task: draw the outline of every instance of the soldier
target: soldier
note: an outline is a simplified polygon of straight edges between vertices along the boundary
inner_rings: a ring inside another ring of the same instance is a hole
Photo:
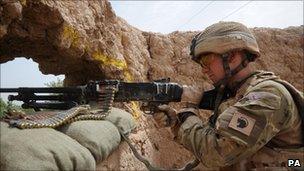
[[[225,169],[243,170],[269,168],[278,169],[287,168],[288,159],[299,159],[302,168],[304,163],[303,154],[303,94],[295,89],[292,85],[280,79],[271,72],[259,71],[255,71],[247,64],[260,57],[258,45],[254,36],[247,27],[242,24],[235,22],[220,22],[210,26],[194,37],[190,48],[192,59],[201,65],[203,69],[203,73],[207,75],[214,84],[215,89],[204,93],[202,100],[197,104],[198,108],[212,109],[214,111],[208,122],[204,123],[199,118],[197,109],[187,109],[177,112],[172,108],[166,105],[160,106],[160,112],[154,115],[154,118],[160,127],[170,126],[172,131],[176,135],[176,140],[189,150],[194,153],[195,157],[205,166],[209,168],[219,167]]]

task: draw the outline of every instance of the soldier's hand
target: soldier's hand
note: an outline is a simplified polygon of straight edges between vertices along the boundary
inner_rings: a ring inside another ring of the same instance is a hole
[[[191,104],[198,105],[200,102],[203,94],[203,90],[199,89],[198,87],[183,85],[183,93],[181,98],[181,102],[186,102]]]
[[[157,107],[159,111],[154,114],[153,117],[159,127],[170,127],[174,126],[177,122],[177,113],[175,109],[167,105],[161,105]]]

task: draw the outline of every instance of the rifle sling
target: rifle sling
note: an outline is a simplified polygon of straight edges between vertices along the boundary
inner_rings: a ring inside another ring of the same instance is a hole
[[[127,143],[130,148],[131,148],[132,152],[137,159],[145,165],[148,170],[155,171],[162,171],[166,170],[175,171],[187,171],[191,170],[197,166],[200,162],[197,158],[196,158],[190,162],[185,165],[184,167],[176,169],[166,169],[158,167],[152,166],[150,162],[145,158],[138,153],[134,146],[135,145],[132,145],[131,141],[118,127],[119,132],[121,136]]]

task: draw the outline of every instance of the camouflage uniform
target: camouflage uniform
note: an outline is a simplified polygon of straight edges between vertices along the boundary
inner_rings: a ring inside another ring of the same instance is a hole
[[[251,70],[247,66],[249,62],[254,62],[256,58],[260,58],[260,52],[256,39],[249,29],[241,23],[233,22],[219,22],[208,27],[202,32],[196,35],[191,42],[190,51],[193,60],[198,63],[209,72],[210,69],[207,61],[211,62],[210,54],[221,58],[225,76],[214,84],[215,88],[215,93],[211,95],[206,92],[199,106],[205,109],[210,109],[214,110],[214,114],[210,117],[208,122],[204,123],[197,117],[193,111],[183,111],[178,113],[176,122],[171,123],[172,132],[176,135],[177,141],[193,152],[203,165],[210,168],[218,168],[240,170],[268,168],[282,169],[287,168],[288,159],[299,159],[302,167],[304,163],[303,138],[303,134],[304,102],[303,93],[294,88],[291,84],[280,79],[272,73],[263,71],[255,72],[244,79],[239,82],[231,82],[240,71],[246,69],[243,73],[250,74]],[[155,119],[164,126],[163,118],[171,118],[177,114],[166,108],[165,115],[158,114]],[[231,69],[229,61],[234,56],[235,52],[239,52],[239,59],[242,61]],[[236,89],[226,101],[225,89]],[[227,86],[230,80],[230,87]],[[203,103],[205,98],[207,103]]]
[[[193,153],[206,167],[217,167],[241,170],[249,169],[275,167],[282,169],[287,165],[288,159],[299,159],[302,167],[304,163],[303,138],[303,125],[301,117],[303,110],[303,93],[301,93],[288,83],[281,80],[272,73],[261,71],[253,74],[248,78],[242,81],[234,96],[221,102],[223,91],[218,91],[216,99],[214,114],[209,120],[209,123],[203,123],[197,116],[184,113],[179,113],[180,123],[172,129],[177,135],[177,140]],[[256,39],[249,29],[241,23],[233,22],[219,22],[208,27],[202,32],[196,35],[191,42],[190,53],[192,59],[202,65],[203,62],[207,55],[211,53],[218,55],[222,60],[225,77],[214,85],[219,89],[217,90],[224,90],[227,85],[228,80],[245,68],[249,62],[253,62],[256,58],[260,57],[260,52]],[[230,68],[228,59],[232,51],[243,51],[242,62],[233,69]]]
[[[219,107],[219,115],[216,121],[214,128],[207,123],[203,123],[197,116],[189,116],[181,125],[177,134],[177,141],[184,145],[188,149],[193,152],[198,159],[207,167],[219,167],[224,168],[228,166],[230,169],[245,170],[258,168],[277,167],[282,168],[286,167],[288,159],[300,159],[302,168],[304,163],[303,138],[303,131],[301,127],[302,122],[296,105],[289,91],[281,84],[275,81],[279,79],[273,73],[260,71],[255,73],[244,82],[237,91],[234,97],[222,102]]]

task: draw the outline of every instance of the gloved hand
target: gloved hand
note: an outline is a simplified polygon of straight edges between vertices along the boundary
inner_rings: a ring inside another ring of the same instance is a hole
[[[177,124],[178,122],[177,117],[177,113],[175,109],[167,105],[162,105],[158,106],[158,108],[159,111],[154,114],[153,117],[159,127],[171,127]]]
[[[193,104],[195,107],[195,105],[198,106],[200,102],[204,92],[203,90],[198,88],[198,87],[183,85],[183,93],[181,98],[181,102],[184,103]]]
[[[158,106],[159,112],[156,112],[153,116],[154,119],[159,127],[170,127],[171,129],[172,134],[173,132],[174,137],[177,137],[178,131],[183,122],[190,116],[193,115],[198,115],[199,113],[198,109],[192,108],[184,108],[177,112],[175,109],[167,105],[160,105],[162,106]]]

